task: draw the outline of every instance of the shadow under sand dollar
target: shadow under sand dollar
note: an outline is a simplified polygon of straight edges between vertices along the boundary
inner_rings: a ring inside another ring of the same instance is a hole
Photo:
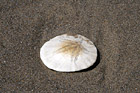
[[[76,72],[86,72],[92,70],[97,67],[97,66],[100,62],[100,53],[98,49],[97,50],[97,58],[95,63],[91,66],[89,68],[78,71]]]

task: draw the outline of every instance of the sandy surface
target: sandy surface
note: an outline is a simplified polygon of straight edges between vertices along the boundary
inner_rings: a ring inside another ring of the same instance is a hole
[[[100,1],[96,0],[33,0],[1,0],[0,3],[0,93],[140,93],[140,0],[104,0]],[[80,72],[74,73],[61,73],[53,71],[49,69],[43,65],[39,54],[41,46],[48,40],[54,37],[63,33],[67,33],[80,34],[85,36],[89,38],[95,44],[99,51],[98,59],[95,65],[88,69]]]

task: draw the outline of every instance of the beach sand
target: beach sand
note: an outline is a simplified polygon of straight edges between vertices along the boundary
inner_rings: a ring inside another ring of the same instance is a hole
[[[96,0],[33,0],[2,0],[0,3],[0,93],[140,93],[140,1],[132,0],[118,0],[108,0],[104,0],[100,1]],[[62,73],[51,70],[44,66],[40,58],[40,49],[45,42],[54,37],[65,33],[80,34],[90,39],[94,43],[98,50],[98,58],[96,62],[93,66],[88,69],[74,73]]]

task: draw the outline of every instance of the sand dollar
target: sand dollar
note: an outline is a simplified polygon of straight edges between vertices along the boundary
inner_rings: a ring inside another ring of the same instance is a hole
[[[87,68],[94,64],[96,60],[97,56],[97,50],[94,44],[87,38],[81,35],[74,35],[76,36],[70,35],[65,34],[63,35],[57,36],[53,38],[48,41],[41,47],[40,52],[40,56],[43,63],[49,68],[56,71],[65,72],[70,72],[79,71]]]

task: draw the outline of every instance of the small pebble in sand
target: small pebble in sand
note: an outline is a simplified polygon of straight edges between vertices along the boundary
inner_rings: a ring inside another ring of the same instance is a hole
[[[94,44],[87,38],[81,35],[71,35],[65,34],[63,35],[57,36],[53,38],[48,41],[41,47],[40,51],[40,55],[41,59],[46,66],[51,69],[56,71],[65,72],[73,72],[82,70],[87,68],[91,66],[95,63],[97,56],[97,50]]]

